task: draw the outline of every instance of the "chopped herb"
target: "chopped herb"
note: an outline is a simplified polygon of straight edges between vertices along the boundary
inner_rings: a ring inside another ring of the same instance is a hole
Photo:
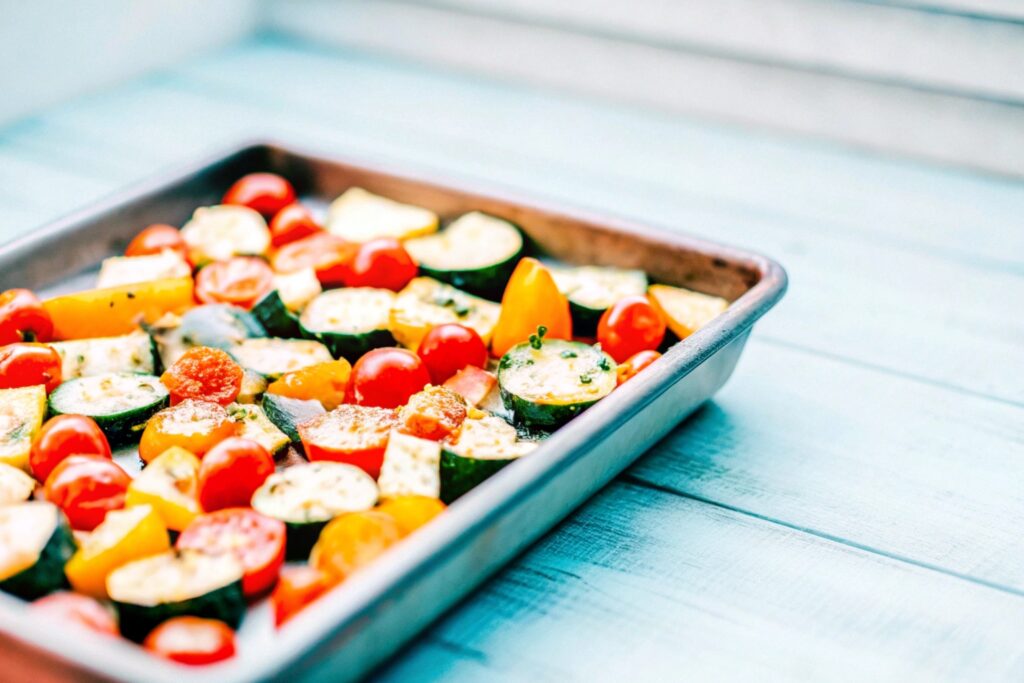
[[[571,350],[566,350],[561,352],[560,356],[565,359],[577,358],[578,354]]]
[[[584,374],[579,377],[579,380],[581,384],[589,384],[593,381],[592,380],[591,376]]]
[[[542,325],[537,327],[536,333],[529,336],[529,342],[531,347],[538,350],[542,348],[543,338],[546,334],[548,330],[545,326]]]
[[[611,367],[608,361],[607,357],[603,356],[597,366],[603,371],[610,371]]]
[[[506,369],[512,366],[513,364],[512,358],[506,355],[500,359],[499,364],[499,369]]]
[[[464,303],[460,304],[456,304],[453,309],[457,316],[464,317],[472,311],[472,307]]]
[[[136,295],[132,292],[130,291],[126,293],[126,297],[129,299],[134,299]]]

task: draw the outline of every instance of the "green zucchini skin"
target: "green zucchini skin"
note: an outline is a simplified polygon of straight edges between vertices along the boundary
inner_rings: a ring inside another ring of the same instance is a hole
[[[421,275],[433,278],[439,281],[444,282],[469,293],[493,301],[499,301],[515,267],[523,254],[521,250],[506,260],[494,265],[483,268],[471,270],[442,270],[430,268],[421,264],[420,269]]]
[[[309,559],[313,547],[317,542],[322,531],[329,521],[299,522],[285,522],[286,530],[286,538],[285,559],[290,562],[297,561],[305,561]]]
[[[301,445],[300,436],[298,432],[298,425],[307,420],[327,412],[319,401],[298,399],[267,393],[263,397],[261,405],[268,419],[287,435],[293,444]]]
[[[598,324],[601,318],[607,309],[597,309],[586,306],[576,302],[569,298],[570,313],[572,320],[574,335],[582,337],[596,337]]]
[[[518,459],[514,457],[505,459],[480,459],[460,455],[443,447],[440,460],[441,501],[448,505],[511,463]]]
[[[297,338],[302,336],[298,317],[285,306],[277,290],[276,289],[269,292],[256,303],[250,311],[252,315],[262,326],[266,333],[272,336],[284,338]]]
[[[114,606],[118,614],[121,634],[132,641],[142,642],[153,629],[168,619],[181,616],[195,616],[222,621],[234,629],[238,628],[247,609],[242,589],[242,581],[238,580],[203,595],[173,603],[163,603],[150,606],[131,603],[114,601]]]
[[[62,384],[49,395],[48,402],[49,415],[54,416],[64,414],[81,414],[92,418],[102,430],[112,445],[122,445],[137,442],[149,418],[169,405],[169,393],[160,382],[158,377],[141,373],[109,373],[109,375],[124,379],[136,378],[150,380],[149,384],[157,389],[150,402],[132,407],[115,413],[103,414],[88,405],[77,405],[68,398],[69,394],[77,389],[75,384],[94,381],[103,376],[98,375],[70,380]]]
[[[593,401],[562,405],[538,404],[522,398],[501,388],[502,399],[508,409],[512,411],[518,424],[531,429],[553,430],[565,424],[588,408],[595,404],[597,400]]]
[[[326,346],[334,358],[344,358],[353,363],[368,351],[377,348],[396,345],[396,342],[390,330],[382,329],[356,334],[350,334],[335,332],[313,332],[300,324],[302,337],[318,341]]]
[[[68,587],[68,582],[63,568],[75,552],[77,547],[69,525],[63,513],[56,509],[58,520],[53,532],[40,554],[36,564],[0,582],[0,590],[30,601],[51,593]]]

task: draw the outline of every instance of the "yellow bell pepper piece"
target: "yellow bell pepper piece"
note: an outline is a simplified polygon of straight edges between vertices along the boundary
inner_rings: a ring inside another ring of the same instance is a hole
[[[87,538],[65,567],[65,573],[72,587],[78,592],[100,599],[107,598],[106,577],[117,568],[129,562],[165,551],[170,547],[170,539],[163,521],[152,506],[143,505],[110,512],[103,521]]]
[[[198,496],[198,476],[200,461],[195,455],[180,447],[172,447],[153,459],[128,486],[125,502],[126,506],[151,505],[169,530],[182,531],[201,511]]]
[[[549,270],[535,258],[527,257],[520,260],[507,285],[502,298],[500,317],[492,335],[491,344],[492,355],[500,357],[517,343],[524,342],[542,326],[547,328],[546,338],[572,340],[572,324],[568,299],[560,292]]]
[[[351,365],[346,359],[339,359],[312,365],[286,374],[268,385],[266,393],[304,400],[319,400],[329,412],[343,403],[351,372]]]
[[[47,395],[44,385],[0,390],[0,462],[27,471],[29,470],[28,461],[32,443],[42,426],[47,409]]]
[[[114,336],[130,333],[138,327],[140,322],[152,323],[168,312],[179,313],[193,306],[193,281],[191,277],[140,283],[105,289],[96,289],[57,297],[44,301],[43,305],[53,321],[55,338],[64,340]]]
[[[681,288],[664,285],[651,285],[648,289],[648,298],[654,308],[658,310],[665,320],[667,325],[680,339],[684,339],[727,309],[729,302],[725,299]]]

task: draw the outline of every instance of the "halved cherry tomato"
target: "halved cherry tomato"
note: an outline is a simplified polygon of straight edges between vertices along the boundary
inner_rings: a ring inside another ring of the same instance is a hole
[[[303,400],[318,400],[329,411],[344,403],[352,367],[346,359],[339,359],[309,366],[286,374],[268,386],[267,393]]]
[[[157,254],[169,249],[179,254],[182,258],[187,260],[187,247],[178,229],[173,226],[165,224],[154,224],[149,226],[136,235],[126,248],[125,255],[130,257]]]
[[[275,470],[273,457],[264,447],[252,440],[239,437],[232,437],[222,441],[209,450],[202,459],[199,472],[199,498],[202,508],[208,512],[233,507],[248,507],[253,494]]]
[[[337,583],[369,564],[402,538],[400,527],[393,516],[376,510],[369,510],[342,515],[332,520],[323,530],[311,553],[310,564],[325,573],[330,581]]]
[[[645,296],[637,295],[623,298],[611,306],[602,316],[598,325],[597,337],[602,349],[606,352],[617,362],[621,363],[640,351],[656,349],[663,340],[666,328],[666,322]]]
[[[104,433],[91,417],[67,414],[54,417],[45,423],[33,442],[29,457],[29,466],[34,477],[41,482],[45,482],[54,468],[62,461],[72,455],[90,455],[111,459],[111,449]]]
[[[469,365],[444,382],[443,386],[462,396],[469,405],[477,406],[485,399],[498,382],[494,374],[475,366]]]
[[[299,203],[293,203],[284,207],[275,214],[269,225],[272,238],[273,247],[278,248],[321,231],[321,226],[317,224],[310,211]]]
[[[446,509],[446,505],[435,497],[408,495],[389,499],[376,508],[379,512],[387,514],[394,518],[397,523],[403,537],[407,536],[433,519]]]
[[[421,340],[417,352],[429,371],[433,383],[441,384],[467,366],[485,367],[488,355],[486,346],[477,332],[469,327],[453,323],[434,326]]]
[[[34,293],[26,289],[11,289],[0,294],[0,346],[23,341],[49,342],[52,338],[53,332],[53,324],[50,316]]]
[[[342,286],[348,275],[348,270],[358,246],[328,232],[320,231],[308,237],[284,245],[272,256],[272,266],[275,271],[281,273],[290,273],[310,267],[314,268],[318,279],[324,286]]]
[[[398,291],[417,275],[418,266],[396,238],[379,238],[360,244],[350,267],[346,280],[346,286],[380,288]]]
[[[374,478],[378,477],[391,430],[396,424],[395,411],[381,408],[344,404],[329,413],[315,417],[300,424],[298,429],[307,458],[311,461],[331,461],[347,463],[361,468]]]
[[[196,517],[180,535],[175,545],[179,549],[194,549],[213,554],[229,553],[235,556],[243,567],[243,592],[248,597],[256,597],[268,591],[276,581],[285,556],[286,527],[283,522],[260,514],[249,508],[229,508]]]
[[[263,296],[273,288],[273,272],[267,262],[257,257],[237,256],[229,260],[210,263],[201,269],[196,276],[195,285],[195,297],[202,303],[226,303],[249,309]]]
[[[654,350],[645,350],[637,353],[630,357],[623,363],[618,364],[617,369],[617,385],[621,385],[658,359],[663,354]]]
[[[429,372],[420,358],[415,354],[405,349],[389,347],[374,349],[366,353],[354,364],[351,380],[351,390],[354,401],[360,405],[393,408],[404,405],[413,394],[423,389],[431,380]]]
[[[43,344],[31,343],[13,343],[0,348],[0,389],[7,389],[41,385],[45,385],[47,393],[51,392],[62,382],[62,361],[58,353],[52,348]]]
[[[296,200],[296,194],[292,185],[284,178],[276,174],[268,173],[254,173],[242,177],[231,186],[222,199],[222,204],[241,205],[246,206],[270,218],[282,209]]]
[[[46,596],[31,603],[30,609],[32,613],[46,616],[62,623],[71,623],[86,627],[95,632],[117,636],[119,632],[117,621],[114,612],[95,599],[69,591],[60,591]]]
[[[460,395],[445,387],[432,385],[410,397],[407,403],[398,410],[398,430],[425,439],[440,441],[459,428],[468,414],[465,402]]]
[[[187,399],[176,405],[159,412],[150,419],[142,435],[139,446],[139,454],[143,461],[148,463],[173,446],[178,446],[201,458],[214,446],[227,438],[234,436],[240,431],[240,424],[231,419],[223,406],[207,401]]]
[[[274,607],[275,625],[279,627],[326,592],[332,586],[324,573],[313,567],[306,565],[284,566],[280,573],[278,583],[271,596],[271,601]]]
[[[91,531],[103,521],[108,511],[123,508],[127,489],[132,479],[122,468],[110,459],[98,456],[73,455],[61,461],[52,471],[46,480],[44,490],[46,499],[62,509],[73,529]]]
[[[143,645],[145,649],[163,658],[189,665],[203,665],[225,660],[234,656],[236,651],[234,630],[221,621],[191,616],[182,616],[169,619],[158,626],[145,638]]]
[[[224,405],[232,403],[240,392],[245,371],[224,350],[208,347],[193,347],[188,350],[169,368],[161,375],[161,381],[170,393],[170,402],[175,405],[186,399],[204,400]]]

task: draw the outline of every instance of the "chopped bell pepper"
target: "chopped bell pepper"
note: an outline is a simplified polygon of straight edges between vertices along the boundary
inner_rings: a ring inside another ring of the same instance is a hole
[[[56,297],[43,302],[43,306],[53,321],[54,337],[61,340],[116,336],[129,333],[138,328],[140,322],[152,323],[168,312],[179,313],[193,306],[193,281],[191,277],[146,282],[104,289],[90,290]]]
[[[181,447],[171,447],[151,461],[128,487],[125,500],[126,506],[151,505],[169,530],[182,531],[201,511],[198,496],[198,477],[200,462],[196,456]]]
[[[546,338],[572,340],[572,323],[568,299],[559,290],[549,270],[534,258],[528,257],[520,260],[509,281],[503,294],[500,316],[491,340],[491,352],[496,357],[500,357],[514,345],[525,341],[541,327],[546,328]]]

